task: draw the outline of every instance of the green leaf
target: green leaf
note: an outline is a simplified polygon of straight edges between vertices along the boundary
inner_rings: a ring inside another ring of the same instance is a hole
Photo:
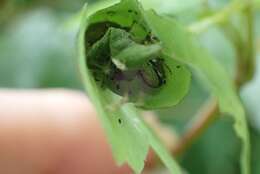
[[[102,84],[110,89],[117,94],[128,98],[130,102],[134,102],[136,106],[146,109],[154,109],[168,107],[178,104],[183,97],[187,94],[190,83],[190,73],[184,65],[166,55],[161,54],[161,42],[154,38],[149,28],[142,15],[143,11],[139,5],[135,0],[125,0],[118,4],[101,10],[89,16],[85,34],[85,47],[88,52],[87,59],[93,70],[96,71],[95,76]],[[116,79],[115,75],[109,75],[113,72],[118,72],[106,58],[107,54],[111,56],[107,59],[111,59],[117,68],[122,70],[121,75],[121,80]],[[102,52],[98,50],[98,45],[109,41],[110,43],[104,47]],[[155,62],[148,62],[156,57]]]
[[[157,43],[153,44],[146,44],[148,45],[139,44],[130,39],[131,35],[127,32],[121,29],[117,29],[113,28],[111,29],[110,30],[110,44],[112,60],[117,66],[118,68],[123,70],[128,69],[133,69],[140,68],[142,67],[144,63],[153,58],[155,58],[160,55],[159,54],[161,50],[161,46]]]
[[[86,8],[83,9],[82,19],[79,36],[79,61],[80,69],[83,81],[89,96],[95,106],[112,148],[114,156],[119,165],[126,162],[131,166],[136,173],[140,173],[143,169],[149,146],[151,146],[165,164],[169,169],[171,173],[177,174],[181,174],[181,170],[177,163],[172,158],[170,154],[153,132],[145,123],[141,118],[135,106],[137,104],[123,104],[125,99],[125,98],[114,93],[114,91],[109,88],[103,88],[97,81],[94,76],[94,72],[88,67],[88,60],[94,57],[101,59],[100,63],[102,64],[102,58],[106,57],[110,51],[108,47],[109,43],[109,34],[107,33],[108,25],[115,28],[125,29],[130,27],[135,19],[140,22],[136,25],[132,26],[129,32],[134,39],[134,41],[138,43],[145,38],[147,33],[144,29],[146,27],[141,15],[141,9],[138,5],[137,1],[133,0],[124,0],[120,3],[92,14],[88,13]],[[174,72],[177,77],[178,73],[181,77],[171,78],[170,84],[173,80],[176,85],[170,89],[180,89],[180,91],[172,91],[177,98],[164,104],[162,100],[163,105],[172,103],[171,101],[175,101],[176,103],[187,93],[190,77],[188,70],[182,65],[182,68],[179,63],[171,59],[166,56],[166,64],[170,66],[174,65]],[[148,103],[147,107],[152,107],[156,103],[158,107],[160,101],[157,101],[151,96],[151,103]],[[166,100],[169,96],[169,92],[167,97],[167,91],[164,91],[163,96]],[[138,56],[142,57],[142,54],[137,53]],[[180,88],[183,84],[184,89]],[[101,66],[99,64],[95,66]]]
[[[217,97],[219,104],[220,110],[231,115],[235,119],[234,126],[235,130],[238,137],[241,138],[242,143],[241,160],[241,172],[244,174],[249,174],[250,172],[249,166],[250,156],[250,146],[247,125],[246,121],[245,114],[243,107],[232,83],[224,69],[218,62],[210,56],[208,52],[201,47],[198,41],[194,39],[192,35],[182,26],[175,21],[171,19],[164,17],[159,16],[152,11],[148,11],[146,14],[146,20],[152,29],[152,30],[163,44],[163,51],[166,55],[173,56],[177,60],[181,61],[189,65],[194,68],[203,75],[208,81],[213,94]]]
[[[86,20],[83,20],[79,37],[79,58],[80,69],[83,81],[89,96],[93,103],[96,109],[106,133],[113,150],[113,153],[119,165],[120,165],[126,162],[134,169],[136,173],[140,173],[144,166],[144,161],[146,157],[148,150],[149,145],[147,138],[144,134],[141,122],[135,111],[133,109],[133,115],[126,111],[130,109],[129,106],[120,107],[115,109],[117,100],[108,96],[110,95],[104,93],[104,92],[96,83],[90,71],[87,69],[85,55],[85,49],[84,42],[85,44],[84,34],[86,27]]]

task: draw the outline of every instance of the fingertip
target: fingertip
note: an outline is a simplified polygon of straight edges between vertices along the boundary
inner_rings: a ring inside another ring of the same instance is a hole
[[[46,174],[52,173],[59,174],[74,174],[91,173],[95,174],[108,173],[114,174],[119,173],[131,173],[130,169],[126,166],[119,168],[114,162],[110,148],[106,140],[103,129],[101,127],[95,111],[91,103],[83,93],[74,91],[60,90],[27,91],[21,90],[22,91],[0,90],[0,104],[5,107],[0,108],[0,134],[1,138],[0,147],[0,162],[4,164],[7,160],[9,164],[1,168],[0,173],[15,173],[19,171],[20,174],[24,173],[28,174],[32,171]]]

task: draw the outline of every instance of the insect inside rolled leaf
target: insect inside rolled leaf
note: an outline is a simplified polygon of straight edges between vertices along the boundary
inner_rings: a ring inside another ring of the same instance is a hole
[[[132,91],[146,93],[149,93],[160,88],[161,87],[166,84],[167,80],[167,75],[170,71],[171,72],[167,65],[165,63],[163,59],[158,58],[150,60],[140,69],[131,71],[132,70],[126,71],[122,71],[118,69],[116,67],[112,67],[115,69],[111,70],[112,73],[109,75],[109,79],[104,82],[106,82],[106,86],[114,92],[122,96],[126,94],[130,96],[136,94],[132,92]]]
[[[141,94],[148,94],[152,93],[156,91],[166,84],[167,80],[167,75],[169,74],[170,70],[162,58],[157,57],[153,57],[136,69],[127,69],[123,70],[116,66],[112,61],[110,49],[110,39],[108,29],[111,27],[119,28],[128,31],[134,26],[126,29],[119,25],[115,23],[111,22],[103,22],[91,25],[86,32],[85,40],[86,44],[86,49],[88,49],[87,58],[87,65],[92,72],[95,80],[99,85],[102,88],[108,89],[121,96],[127,95],[131,98],[135,98]],[[149,31],[145,40],[150,44],[158,42],[156,37]],[[137,24],[137,21],[133,20],[133,25],[138,25],[142,28],[142,24]]]
[[[146,67],[143,69],[139,70],[139,74],[143,80],[145,84],[152,88],[158,88],[165,84],[166,84],[167,78],[166,71],[166,67],[168,71],[171,72],[167,65],[165,64],[164,60],[160,58],[156,58],[148,61]]]

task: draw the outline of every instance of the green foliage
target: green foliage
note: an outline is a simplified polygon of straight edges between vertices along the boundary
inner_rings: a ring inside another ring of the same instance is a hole
[[[232,115],[235,121],[234,127],[238,136],[242,139],[241,165],[242,173],[246,174],[250,174],[249,166],[250,154],[250,148],[248,132],[246,123],[244,110],[240,101],[240,100],[235,91],[235,88],[229,78],[227,74],[220,64],[219,64],[203,49],[199,45],[197,41],[193,39],[191,35],[185,31],[183,27],[176,22],[176,21],[161,17],[150,11],[146,16],[149,25],[157,35],[161,41],[165,44],[165,48],[164,52],[168,55],[174,55],[174,58],[180,61],[182,61],[190,65],[203,74],[207,79],[214,95],[218,98],[219,106],[221,111],[228,114]],[[172,32],[167,32],[169,30]]]
[[[88,61],[94,61],[105,54],[108,55],[108,59],[112,59],[112,66],[123,71],[142,68],[145,63],[158,55],[164,59],[166,65],[170,67],[170,72],[175,69],[181,69],[185,66],[173,63],[173,59],[190,65],[206,77],[214,95],[218,98],[219,104],[221,111],[232,115],[235,121],[234,127],[238,136],[241,138],[243,144],[241,155],[241,169],[243,174],[249,173],[249,141],[247,128],[244,111],[234,87],[225,71],[200,45],[187,30],[174,20],[159,16],[152,11],[143,11],[134,0],[123,0],[122,2],[109,8],[97,12],[93,15],[87,17],[83,17],[80,39],[81,51],[81,65],[82,73],[85,74],[84,79],[88,79],[85,84],[90,95],[100,113],[103,122],[106,126],[109,137],[114,150],[121,147],[115,145],[121,139],[111,138],[114,136],[109,121],[105,121],[109,116],[106,111],[106,107],[115,110],[119,109],[118,104],[121,100],[109,92],[105,89],[101,89],[103,85],[107,86],[110,90],[122,96],[125,94],[137,106],[148,109],[153,109],[176,104],[186,93],[189,83],[181,80],[188,79],[188,74],[185,69],[181,74],[176,71],[173,76],[182,79],[176,84],[176,79],[171,80],[167,78],[165,86],[178,86],[178,88],[165,87],[156,92],[153,91],[148,94],[138,93],[131,99],[131,95],[128,88],[122,92],[116,92],[113,86],[111,89],[111,83],[104,81],[108,74],[102,75],[102,83],[101,85],[96,82],[99,75],[92,72],[90,67]],[[145,153],[139,159],[137,155],[130,160],[127,154],[121,158],[117,158],[120,162],[127,161],[137,172],[141,170],[142,166],[138,166],[144,159]],[[135,82],[135,85],[127,84],[128,87],[135,89],[140,92],[142,83]],[[169,100],[171,93],[182,93],[177,98],[177,102]],[[101,104],[105,97],[109,96],[110,103],[112,98],[116,98],[112,105],[108,103]],[[148,144],[145,145],[140,137],[139,146],[144,148],[143,152],[146,152]],[[153,76],[150,80],[154,85],[156,74],[151,73],[147,73],[148,76]],[[127,132],[131,125],[129,120],[128,125],[124,127]],[[134,59],[131,59],[134,51],[138,51]],[[115,152],[116,156],[122,154],[123,150]],[[157,38],[152,42],[147,36]],[[101,70],[105,72],[111,73],[111,65],[107,71]],[[139,45],[145,42],[153,45]],[[138,160],[139,162],[133,163],[132,159]],[[101,54],[99,55],[98,50],[103,50]],[[118,119],[123,120],[124,114]],[[90,52],[94,49],[95,55]],[[162,102],[166,105],[157,105]],[[148,71],[151,71],[151,67],[148,67]],[[171,77],[170,73],[165,75]],[[154,47],[155,42],[159,43]],[[137,134],[132,137],[139,137]],[[113,29],[113,27],[119,28],[121,29]],[[140,125],[140,130],[144,126]],[[101,60],[98,64],[105,61]],[[159,44],[161,44],[161,53],[160,48]]]
[[[0,33],[0,87],[5,88],[56,88],[54,87],[64,88],[83,89],[80,80],[77,74],[76,62],[73,58],[75,53],[74,46],[74,33],[69,34],[64,29],[60,28],[64,21],[60,20],[52,11],[46,11],[39,9],[22,15],[17,21],[13,21],[12,25],[6,26],[6,30]]]
[[[114,47],[112,41],[116,42],[121,40],[113,40],[117,37],[113,36],[119,34],[127,35],[126,33],[115,29],[108,30],[107,24],[115,26],[125,27],[129,27],[133,21],[133,19],[129,13],[134,13],[133,16],[138,15],[135,13],[141,13],[141,9],[135,1],[126,1],[98,12],[91,16],[85,16],[86,9],[83,10],[83,13],[81,29],[79,37],[80,67],[86,89],[96,108],[107,134],[116,158],[119,164],[126,162],[133,168],[136,173],[140,173],[144,167],[144,163],[148,150],[149,145],[151,146],[166,165],[172,173],[181,173],[179,166],[172,160],[170,155],[153,133],[146,125],[140,117],[135,107],[131,104],[124,104],[122,107],[122,100],[125,99],[114,94],[111,88],[103,88],[103,85],[110,86],[103,79],[101,84],[96,81],[100,72],[96,75],[91,69],[91,65],[95,66],[95,61],[102,59],[97,65],[101,65],[105,56],[111,52],[110,47]],[[143,31],[144,26],[137,25],[131,29],[130,33],[134,34],[136,41],[145,39],[146,32]],[[163,100],[153,102],[150,106],[142,102],[140,107],[150,107],[154,105],[158,107],[159,102],[165,104]],[[187,82],[180,86],[187,85],[188,87],[189,75],[188,71],[182,68],[184,73],[184,80],[186,75]],[[141,58],[141,62],[143,62],[143,58],[147,60],[147,54],[145,57],[143,53],[139,55]],[[107,14],[112,14],[119,13],[119,15],[112,16],[108,21]],[[125,51],[123,43],[120,50],[120,54]],[[127,62],[128,55],[122,58]],[[172,64],[165,63],[172,69]],[[182,92],[183,88],[177,87],[182,90],[172,93]],[[100,26],[98,28],[94,27],[96,23]],[[106,22],[102,28],[103,23],[100,24],[101,21]],[[184,94],[179,98],[176,100],[180,100]],[[113,65],[109,70],[114,67],[117,65]],[[106,77],[108,76],[101,75],[101,77]],[[173,68],[176,68],[177,62]],[[139,14],[138,18],[142,19]],[[134,42],[129,40],[126,42]],[[106,72],[101,68],[102,72]],[[129,68],[128,65],[124,66]],[[142,47],[146,47],[144,44]],[[169,62],[172,62],[169,58]],[[98,29],[102,31],[97,31]],[[111,61],[109,56],[109,61]]]
[[[133,69],[142,68],[142,65],[146,63],[148,61],[153,58],[155,58],[159,55],[161,48],[160,44],[158,43],[146,44],[148,45],[139,44],[130,39],[131,35],[129,34],[125,31],[121,29],[116,29],[112,28],[111,31],[110,45],[112,61],[119,69],[124,70],[129,70]]]
[[[231,112],[238,106],[236,102],[232,103],[235,97],[230,97],[230,91],[225,87],[230,86],[231,80],[235,73],[239,55],[236,51],[237,44],[232,41],[239,41],[236,30],[246,42],[246,31],[247,24],[245,18],[246,10],[242,10],[242,3],[247,1],[213,0],[208,1],[200,0],[140,0],[145,9],[153,9],[160,15],[167,15],[168,17],[158,17],[163,21],[167,20],[169,27],[162,33],[153,32],[153,38],[158,38],[155,42],[143,43],[137,38],[132,36],[132,33],[146,34],[138,24],[134,28],[134,32],[128,32],[115,26],[111,28],[120,29],[114,36],[124,35],[109,43],[114,65],[118,68],[123,64],[128,69],[136,67],[144,69],[145,79],[153,84],[158,84],[155,71],[148,65],[142,67],[141,65],[152,57],[162,53],[167,66],[171,60],[174,68],[180,64],[184,65],[188,62],[186,66],[193,72],[191,86],[188,94],[183,101],[179,102],[188,89],[182,88],[183,81],[189,82],[190,75],[185,79],[180,74],[167,84],[177,83],[180,85],[169,85],[169,90],[174,91],[183,90],[182,94],[177,93],[171,94],[176,96],[169,97],[168,89],[155,97],[154,93],[141,98],[151,102],[150,96],[155,103],[146,104],[146,109],[158,108],[157,115],[163,123],[168,125],[180,135],[190,126],[194,116],[208,96],[208,86],[214,96],[223,98],[222,104],[227,105],[221,110]],[[0,7],[0,62],[0,87],[31,88],[43,88],[64,87],[76,89],[81,88],[76,67],[74,41],[78,24],[79,15],[75,14],[86,0],[79,0],[72,1],[64,0],[54,1],[26,0],[11,4],[15,0]],[[136,106],[138,101],[134,97],[130,98],[117,90],[107,86],[102,88],[91,78],[91,86],[88,91],[89,95],[93,97],[97,91],[98,97],[96,102],[101,109],[101,119],[108,136],[116,157],[120,163],[129,162],[139,172],[142,168],[149,144],[153,147],[170,168],[172,172],[179,169],[154,135],[147,127],[139,117],[139,112]],[[178,159],[183,169],[192,174],[237,174],[241,168],[238,163],[240,151],[244,146],[240,139],[232,129],[233,117],[218,117],[203,134],[193,142],[191,148],[186,150]],[[252,83],[248,83],[242,90],[242,98],[247,110],[247,114],[250,126],[252,158],[251,163],[252,173],[259,174],[259,132],[260,128],[259,113],[259,70]],[[85,11],[87,16],[93,15],[96,11],[104,10],[120,0],[112,0],[96,1],[92,0]],[[260,27],[259,0],[254,0],[254,16],[255,32],[254,41],[258,43]],[[164,42],[158,36],[164,34],[174,42],[166,49]],[[186,29],[196,30],[200,40],[196,40]],[[137,18],[142,20],[145,26],[150,29],[152,25],[148,23],[149,19]],[[229,72],[224,74],[215,69],[216,61],[222,72],[225,68]],[[172,68],[175,74],[180,70],[189,74],[186,68],[182,69]],[[121,9],[123,18],[132,21]],[[245,133],[243,122],[240,130],[244,137]],[[242,52],[248,49],[240,45],[238,49]],[[91,50],[96,54],[101,54],[101,49]],[[131,45],[120,48],[117,47],[123,43]],[[160,108],[172,105],[176,103],[174,107],[164,109]],[[200,47],[200,43],[207,49],[209,53]],[[188,24],[187,29],[178,23]],[[201,80],[201,76],[206,79],[206,84]],[[173,101],[163,100],[170,97]],[[234,1],[237,6],[230,6]],[[241,110],[236,110],[238,117]],[[102,42],[101,37],[96,43]],[[259,45],[257,43],[258,54],[259,56]],[[204,68],[198,68],[202,63]],[[96,27],[97,31],[103,27]],[[124,62],[118,64],[117,60]],[[131,54],[138,55],[134,58]],[[171,56],[174,51],[175,57]],[[218,93],[219,88],[223,90]],[[103,19],[101,14],[99,19]],[[129,104],[130,99],[133,104]]]
[[[95,13],[88,18],[88,25],[86,29],[85,43],[87,52],[87,64],[96,72],[94,73],[95,79],[101,80],[101,85],[107,87],[119,95],[128,97],[130,101],[134,101],[137,106],[148,109],[152,109],[172,106],[178,103],[188,91],[190,76],[189,72],[181,63],[177,62],[170,57],[162,54],[161,51],[160,42],[150,33],[149,28],[143,19],[141,12],[143,11],[138,5],[130,1],[123,1],[121,5],[116,5],[112,7],[104,9]],[[121,74],[123,80],[117,78]],[[122,29],[113,29],[114,27]],[[102,65],[99,69],[97,66]],[[128,33],[124,30],[130,31]]]

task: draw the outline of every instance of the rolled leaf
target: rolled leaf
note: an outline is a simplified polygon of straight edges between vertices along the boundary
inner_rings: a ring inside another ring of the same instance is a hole
[[[143,15],[144,11],[136,0],[123,0],[119,3],[92,13],[88,12],[86,8],[83,9],[82,19],[79,36],[79,59],[80,69],[85,86],[89,96],[95,106],[112,148],[114,156],[119,164],[128,163],[137,174],[142,171],[149,146],[151,146],[172,173],[180,174],[181,170],[170,154],[141,118],[137,108],[154,109],[172,106],[178,103],[186,94],[189,88],[190,78],[190,73],[184,65],[168,56],[162,55],[162,43],[154,35],[150,30],[144,19]]]

